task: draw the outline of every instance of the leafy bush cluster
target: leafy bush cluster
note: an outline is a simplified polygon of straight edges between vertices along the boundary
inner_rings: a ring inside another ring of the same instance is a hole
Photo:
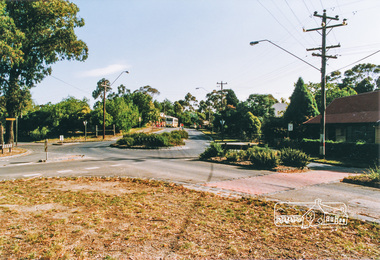
[[[251,157],[250,160],[254,166],[256,166],[259,168],[271,169],[277,167],[279,164],[279,159],[278,152],[271,150],[267,149],[269,150],[264,150],[260,151],[260,150],[254,152]]]
[[[243,150],[223,150],[221,145],[217,143],[211,143],[210,147],[206,148],[206,150],[200,155],[200,159],[203,160],[208,159],[214,157],[225,157],[227,161],[231,162],[244,161],[250,161],[255,167],[267,169],[271,169],[276,167],[281,164],[287,166],[302,168],[306,167],[310,160],[309,156],[303,152],[299,150],[288,148],[278,151],[272,150],[268,148],[264,148],[256,146],[252,147],[245,151]]]
[[[294,149],[290,148],[285,148],[280,151],[280,156],[282,164],[286,166],[291,166],[295,167],[302,168],[306,167],[310,160],[310,157],[305,153],[299,150]]]
[[[183,139],[188,139],[188,133],[183,130],[177,130],[169,133],[166,132],[161,134],[151,134],[141,133],[127,134],[122,137],[124,138],[117,140],[117,145],[122,145],[128,147],[144,147],[149,148],[166,147],[173,146],[184,145]]]
[[[199,155],[200,159],[203,160],[208,159],[214,157],[222,156],[224,155],[224,151],[222,147],[219,143],[212,142],[209,147],[206,148],[204,152]]]

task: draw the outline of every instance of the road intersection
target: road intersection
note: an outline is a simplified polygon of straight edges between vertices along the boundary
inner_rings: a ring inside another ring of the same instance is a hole
[[[113,148],[109,145],[115,141],[79,143],[69,145],[55,146],[48,146],[48,162],[43,162],[46,157],[43,144],[20,143],[21,147],[29,151],[28,155],[13,157],[0,158],[0,180],[24,178],[70,176],[113,176],[156,179],[178,183],[188,188],[216,193],[223,196],[235,197],[244,196],[256,196],[262,198],[284,202],[288,201],[297,202],[312,202],[319,198],[325,201],[342,202],[347,205],[350,216],[380,223],[380,189],[365,187],[339,182],[342,178],[351,174],[359,173],[362,169],[345,168],[314,164],[308,165],[312,170],[305,173],[278,173],[271,171],[246,169],[242,167],[198,161],[198,156],[210,143],[208,137],[193,129],[188,129],[189,137],[184,147],[142,150]]]

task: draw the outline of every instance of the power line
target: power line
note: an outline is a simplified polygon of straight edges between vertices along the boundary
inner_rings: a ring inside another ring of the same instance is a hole
[[[59,81],[60,81],[65,84],[70,86],[84,93],[89,94],[89,93],[71,84],[66,82],[65,81],[58,78],[52,75],[50,76],[54,78]]]
[[[339,69],[336,71],[339,71],[343,69],[351,66],[364,60],[380,52],[380,50],[377,51],[369,55],[354,62]]]
[[[293,10],[293,9],[289,4],[287,0],[285,0],[285,2],[290,10],[293,14],[294,16],[297,20],[301,27],[302,29],[303,25],[303,24],[300,20],[296,14]],[[316,43],[315,39],[313,37],[312,38],[310,34],[307,35],[315,42],[313,43]],[[298,30],[297,31],[298,33]]]
[[[276,18],[269,9],[264,6],[260,1],[261,0],[258,0],[258,3],[273,17],[280,26],[286,30],[289,34],[290,35],[295,39],[297,43],[301,45],[303,47],[305,47],[290,31]]]

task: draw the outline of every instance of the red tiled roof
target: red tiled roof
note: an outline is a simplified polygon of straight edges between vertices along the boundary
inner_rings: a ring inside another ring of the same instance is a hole
[[[339,98],[335,99],[326,109],[326,123],[372,123],[380,121],[380,111],[379,107],[380,99],[380,91],[375,91],[371,92],[363,93],[358,95]],[[304,123],[306,124],[319,124],[321,119],[321,114],[316,117],[312,118]]]

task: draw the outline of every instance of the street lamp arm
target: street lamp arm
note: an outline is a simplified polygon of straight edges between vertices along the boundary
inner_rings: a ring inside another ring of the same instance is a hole
[[[121,72],[119,76],[109,85],[111,87],[123,73],[127,73],[128,75],[129,71],[124,71],[122,72]]]
[[[206,91],[207,92],[209,91],[202,87],[197,87],[196,90],[202,89]]]
[[[284,51],[296,58],[307,64],[315,69],[319,71],[321,71],[321,70],[308,62],[299,57],[285,49],[269,40],[265,39],[266,40],[262,40],[250,42],[251,47],[252,46],[256,45],[261,42],[265,41],[268,42]]]

